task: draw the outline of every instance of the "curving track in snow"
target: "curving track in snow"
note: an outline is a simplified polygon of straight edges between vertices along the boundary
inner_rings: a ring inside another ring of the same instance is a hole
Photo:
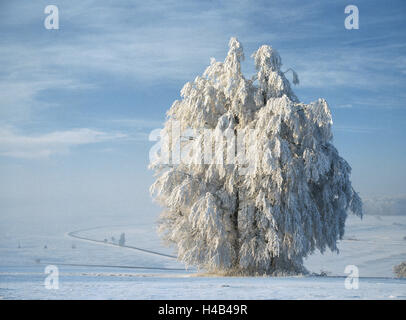
[[[120,246],[120,245],[109,242],[106,242],[101,240],[93,239],[78,235],[78,233],[91,230],[103,228],[105,227],[92,227],[94,228],[90,228],[73,231],[67,233],[68,236],[74,238],[95,243],[106,245],[114,246],[123,248],[127,248],[137,250],[142,252],[174,259],[176,259],[176,256],[166,254],[151,250],[133,246],[124,245]]]
[[[95,239],[92,239],[78,234],[82,232],[96,229],[105,228],[105,226],[101,226],[99,227],[95,227],[84,229],[77,230],[69,232],[66,235],[73,238],[78,239],[82,241],[90,242],[103,245],[112,246],[122,248],[126,248],[136,250],[145,253],[159,256],[171,259],[176,259],[176,256],[171,255],[151,250],[134,246],[124,245],[120,245],[113,243]],[[63,265],[75,266],[98,267],[105,267],[126,268],[137,269],[170,270],[174,270],[183,271],[187,269],[181,268],[167,268],[161,267],[139,266],[135,266],[101,265],[79,264],[65,264]]]

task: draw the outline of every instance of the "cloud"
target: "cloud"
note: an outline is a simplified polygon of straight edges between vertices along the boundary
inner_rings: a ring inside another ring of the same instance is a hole
[[[364,210],[365,214],[372,215],[406,215],[406,194],[401,196],[396,196],[390,197],[386,196],[377,196],[363,199]]]
[[[0,118],[10,120],[8,121],[21,120],[29,120],[34,111],[43,110],[50,107],[59,105],[59,100],[54,100],[40,101],[37,95],[46,90],[60,89],[69,90],[79,90],[89,89],[93,87],[91,84],[86,84],[76,80],[53,77],[48,74],[47,79],[39,77],[33,79],[23,78],[23,76],[5,81],[0,81]]]
[[[28,118],[34,109],[58,105],[59,101],[50,101],[48,93],[53,90],[75,90],[106,85],[104,81],[114,78],[128,85],[151,85],[192,79],[208,65],[211,55],[222,60],[227,49],[227,42],[230,36],[238,36],[246,49],[246,58],[261,44],[282,45],[284,60],[298,72],[301,80],[300,88],[327,88],[333,86],[359,87],[373,90],[402,85],[399,81],[399,75],[406,75],[406,60],[401,52],[390,50],[389,44],[382,44],[385,38],[369,37],[367,47],[355,48],[351,42],[337,43],[320,47],[324,42],[314,45],[314,30],[318,37],[330,39],[332,34],[338,34],[342,27],[329,24],[320,29],[319,17],[338,14],[333,7],[322,2],[303,3],[299,1],[276,2],[258,1],[255,6],[249,1],[228,1],[218,5],[208,2],[180,1],[122,1],[114,5],[106,1],[85,0],[59,4],[60,20],[60,30],[48,31],[39,27],[45,16],[43,10],[47,3],[42,1],[24,1],[20,4],[7,3],[0,14],[0,20],[4,36],[0,41],[0,117],[9,120]],[[387,24],[400,17],[391,17]],[[313,43],[303,47],[303,42]],[[261,20],[267,22],[258,25]],[[388,72],[395,69],[395,74]]]
[[[337,109],[346,109],[353,108],[353,105],[351,104],[344,104],[342,105],[332,106],[332,108]]]
[[[370,127],[354,126],[348,126],[338,125],[334,125],[333,128],[333,130],[342,131],[340,132],[359,133],[372,133],[379,129]]]
[[[0,156],[19,158],[27,158],[31,159],[36,158],[46,158],[52,155],[63,154],[67,154],[72,147],[90,144],[113,141],[126,138],[127,135],[120,133],[108,133],[87,128],[81,128],[63,131],[59,131],[33,136],[24,135],[16,133],[11,127],[0,128]]]
[[[153,120],[149,119],[135,118],[128,118],[126,119],[114,119],[110,121],[113,123],[122,126],[128,127],[132,127],[142,129],[149,129],[162,128],[164,124],[164,121]]]
[[[285,56],[286,60],[294,62],[294,67],[300,77],[302,87],[307,88],[315,88],[342,87],[368,89],[381,89],[391,86],[403,86],[400,80],[404,76],[403,72],[405,69],[403,60],[400,55],[393,53],[389,54],[391,45],[383,45],[380,47],[363,47],[351,48],[343,46],[335,48],[333,52],[330,47],[318,50],[305,50],[301,52],[300,57],[296,54],[290,52]],[[388,50],[382,52],[383,47]]]
[[[228,1],[217,6],[210,3],[183,1],[124,1],[113,5],[109,2],[87,0],[83,1],[69,1],[69,4],[59,4],[60,29],[51,31],[38,28],[45,16],[43,10],[47,3],[26,1],[19,6],[9,2],[0,15],[0,22],[4,36],[0,41],[0,64],[2,68],[0,75],[0,117],[13,120],[29,117],[33,108],[56,105],[58,101],[38,100],[39,96],[52,90],[76,90],[90,86],[103,86],[103,79],[115,78],[129,84],[151,84],[190,80],[203,71],[212,55],[221,60],[227,49],[227,42],[230,36],[238,36],[247,47],[268,43],[277,36],[272,33],[253,29],[253,17],[261,15],[268,21],[274,21],[279,24],[288,19],[291,23],[308,21],[319,12],[318,6],[298,3],[293,6],[266,2],[260,2],[254,7],[250,1]],[[247,58],[251,53],[252,49],[247,49]],[[289,35],[300,37],[294,31]],[[22,32],[21,28],[26,28],[26,32]],[[284,32],[280,37],[285,37]]]

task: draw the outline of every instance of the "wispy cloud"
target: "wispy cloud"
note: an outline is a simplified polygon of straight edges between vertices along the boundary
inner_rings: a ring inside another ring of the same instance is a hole
[[[113,6],[108,2],[87,0],[87,1],[70,1],[68,5],[60,5],[60,30],[55,31],[38,30],[34,37],[22,33],[17,37],[6,37],[0,40],[0,64],[2,68],[0,75],[0,116],[12,119],[29,116],[34,107],[51,105],[49,101],[38,101],[38,95],[53,89],[76,90],[93,86],[103,86],[103,80],[111,77],[129,83],[166,83],[180,80],[184,81],[192,79],[203,71],[211,56],[221,59],[227,50],[227,42],[230,36],[239,36],[248,47],[268,43],[277,36],[273,33],[262,30],[253,31],[253,18],[259,14],[268,21],[281,23],[287,19],[293,23],[307,21],[319,12],[317,5],[302,4],[286,5],[275,2],[263,2],[254,7],[250,1],[228,1],[219,6],[203,2],[177,1],[123,1]],[[44,2],[25,2],[17,9],[13,8],[14,4],[8,4],[0,16],[1,23],[11,36],[17,26],[31,30],[44,20],[43,8]],[[283,31],[277,38],[283,38],[287,36]],[[252,52],[247,49],[247,57]]]
[[[332,106],[332,108],[337,109],[349,109],[353,107],[353,105],[351,104],[344,104],[342,105]]]
[[[338,125],[334,125],[333,128],[335,130],[343,132],[354,133],[364,133],[366,134],[376,132],[377,128],[358,126],[350,126]]]
[[[117,140],[126,138],[127,135],[120,133],[108,133],[87,128],[82,128],[63,131],[59,131],[38,135],[25,135],[16,133],[14,129],[9,127],[0,128],[0,156],[19,158],[46,158],[52,155],[62,154],[66,154],[75,146],[99,143]]]
[[[287,56],[290,61],[295,61],[295,66],[301,78],[301,83],[303,87],[309,88],[344,87],[353,88],[382,89],[389,86],[397,86],[401,87],[406,79],[402,78],[405,67],[404,62],[400,55],[393,54],[389,60],[388,57],[389,47],[387,52],[378,51],[375,47],[369,48],[356,48],[340,47],[334,49],[334,54],[329,50],[320,50],[319,52],[314,50],[304,50],[301,54],[300,58],[291,54]]]
[[[399,75],[406,75],[406,61],[401,53],[391,53],[388,60],[389,49],[388,44],[373,45],[374,38],[370,39],[368,47],[354,49],[351,43],[336,44],[333,53],[318,46],[308,46],[298,52],[298,41],[309,42],[316,27],[320,36],[328,38],[337,30],[325,23],[321,29],[318,17],[332,15],[337,11],[323,2],[304,3],[297,1],[278,2],[274,1],[260,1],[254,6],[251,1],[227,1],[218,6],[208,2],[172,1],[121,1],[113,6],[108,2],[87,0],[83,1],[69,1],[69,5],[60,5],[60,31],[35,30],[44,18],[43,9],[44,2],[25,1],[17,11],[12,3],[5,5],[0,21],[9,36],[0,40],[0,64],[2,68],[0,75],[0,117],[11,120],[29,117],[33,109],[56,105],[58,101],[39,100],[39,95],[54,90],[76,90],[104,85],[103,81],[112,77],[128,84],[152,84],[191,80],[203,71],[211,56],[221,59],[227,50],[226,43],[230,36],[238,36],[246,47],[246,57],[261,44],[284,43],[284,60],[293,64],[301,79],[301,88],[327,88],[331,86],[342,86],[375,89],[399,85]],[[17,37],[12,36],[17,26],[37,31],[35,37],[22,33]],[[267,22],[258,26],[257,19]],[[396,70],[394,75],[386,70]]]
[[[114,119],[110,121],[113,123],[122,126],[127,127],[131,127],[141,129],[151,129],[162,128],[164,123],[161,121],[147,119],[139,118],[129,118],[125,119]]]

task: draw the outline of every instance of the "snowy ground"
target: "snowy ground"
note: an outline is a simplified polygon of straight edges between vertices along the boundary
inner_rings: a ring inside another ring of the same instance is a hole
[[[11,223],[6,217],[1,217],[0,252],[0,297],[4,299],[333,299],[406,299],[406,280],[394,279],[393,266],[406,260],[406,216],[389,217],[366,216],[362,221],[354,217],[348,219],[345,239],[339,243],[340,254],[315,254],[307,259],[305,265],[312,272],[326,271],[329,277],[281,277],[277,278],[263,277],[235,277],[231,278],[200,276],[193,269],[185,270],[183,265],[170,257],[118,246],[72,238],[67,234],[74,230],[89,229],[76,232],[75,235],[101,241],[107,238],[110,243],[112,237],[119,238],[121,232],[126,232],[127,245],[173,256],[173,251],[163,246],[159,241],[152,223],[134,221],[127,224],[118,222],[116,226],[100,227],[93,221],[83,222],[79,225],[74,223],[51,223],[53,228],[46,224],[37,224],[24,221]],[[55,290],[45,289],[44,282],[46,275],[43,270],[48,263],[59,267],[59,289]],[[344,270],[346,265],[354,265],[358,267],[360,277],[358,290],[347,290],[344,285],[345,275]]]

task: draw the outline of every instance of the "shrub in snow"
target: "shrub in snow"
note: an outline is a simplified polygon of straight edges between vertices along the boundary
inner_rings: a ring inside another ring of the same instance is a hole
[[[362,201],[353,189],[349,178],[351,169],[332,144],[332,117],[326,101],[321,99],[309,104],[301,103],[293,92],[289,82],[281,70],[282,61],[276,50],[265,44],[252,55],[256,68],[256,75],[251,79],[245,78],[241,71],[241,62],[244,58],[242,45],[233,37],[229,44],[229,50],[224,62],[218,62],[213,59],[203,75],[186,84],[181,91],[181,100],[174,102],[167,114],[167,120],[161,133],[160,152],[156,153],[150,167],[156,171],[156,180],[150,189],[155,198],[165,209],[160,217],[160,230],[167,241],[177,246],[178,258],[187,264],[226,274],[288,274],[305,272],[302,259],[317,249],[323,252],[327,248],[337,252],[337,240],[343,238],[347,210],[362,216]],[[294,72],[295,82],[299,79]]]
[[[125,246],[125,240],[126,242],[125,237],[125,233],[121,233],[119,240],[119,246]]]
[[[406,262],[402,262],[402,263],[394,267],[394,272],[398,278],[406,278]]]

